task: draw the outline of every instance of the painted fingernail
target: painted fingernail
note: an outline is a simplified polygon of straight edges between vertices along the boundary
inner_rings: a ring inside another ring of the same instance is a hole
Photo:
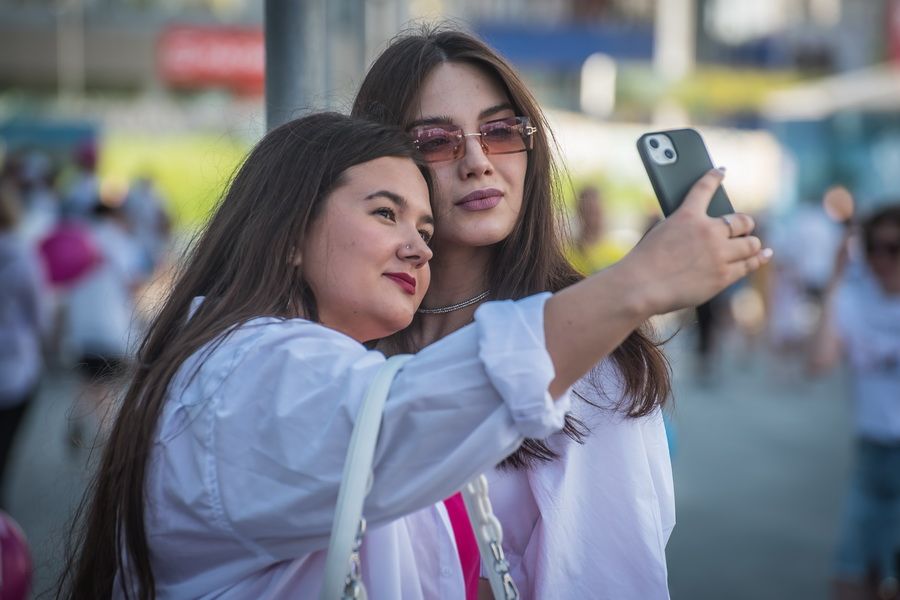
[[[715,169],[718,171],[722,174],[724,175],[725,174],[727,169],[726,168],[725,166],[719,166]]]
[[[764,248],[760,253],[763,258],[768,259],[772,257],[774,253],[774,251],[770,248]]]

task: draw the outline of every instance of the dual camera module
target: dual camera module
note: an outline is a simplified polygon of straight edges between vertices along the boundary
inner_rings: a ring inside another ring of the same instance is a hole
[[[650,157],[658,164],[665,165],[674,163],[677,159],[677,155],[675,151],[674,146],[670,138],[663,134],[654,134],[646,138],[646,142],[649,152]]]

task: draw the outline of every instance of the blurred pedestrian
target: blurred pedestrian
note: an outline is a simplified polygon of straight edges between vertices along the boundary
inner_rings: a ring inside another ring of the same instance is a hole
[[[824,295],[823,312],[811,346],[809,365],[812,373],[821,373],[843,362],[848,368],[855,420],[856,454],[853,477],[845,506],[838,550],[836,573],[838,598],[874,597],[876,587],[880,598],[894,598],[897,594],[898,562],[900,558],[900,203],[879,210],[865,220],[861,229],[862,261],[855,262],[849,235],[837,255]]]
[[[46,327],[47,315],[43,305],[40,276],[41,270],[31,247],[16,231],[21,209],[17,192],[10,180],[0,181],[0,487],[4,483],[11,450],[24,416],[37,390],[42,370],[42,340]]]
[[[568,250],[568,257],[573,266],[582,274],[587,275],[607,267],[617,262],[627,254],[629,248],[613,240],[608,233],[602,195],[597,187],[588,185],[578,195],[576,206],[577,230],[574,242]]]
[[[132,233],[139,244],[144,255],[145,269],[148,276],[153,273],[163,258],[169,241],[171,230],[171,222],[163,201],[152,179],[148,176],[141,176],[134,180],[124,200],[123,211]]]
[[[75,403],[69,431],[72,442],[78,445],[84,437],[84,410],[95,413],[100,426],[105,415],[106,401],[111,391],[110,384],[123,369],[133,346],[140,334],[135,328],[135,293],[146,277],[140,247],[130,232],[120,207],[97,202],[94,207],[88,227],[90,238],[99,255],[95,265],[68,286],[63,301],[61,344],[64,360],[75,365],[82,378],[83,388]]]
[[[29,153],[24,157],[21,174],[23,207],[24,211],[20,226],[22,236],[31,243],[35,244],[51,232],[55,227],[60,217],[60,202],[54,186],[55,169],[51,160],[45,153],[36,150]]]
[[[816,316],[819,312],[832,267],[831,259],[840,243],[841,227],[828,217],[821,204],[803,203],[789,217],[772,223],[772,243],[778,254],[773,263],[770,291],[769,338],[774,348],[784,353],[802,357],[816,324]]]
[[[97,174],[98,148],[94,139],[81,142],[74,150],[72,158],[76,171],[63,196],[63,216],[69,218],[76,218],[89,219],[90,215],[100,198],[100,184]]]

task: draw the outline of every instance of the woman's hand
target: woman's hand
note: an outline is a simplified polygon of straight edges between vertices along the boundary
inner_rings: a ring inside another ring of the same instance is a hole
[[[763,249],[759,238],[749,235],[756,225],[749,215],[737,213],[721,217],[709,217],[706,211],[724,176],[722,171],[713,168],[694,184],[681,206],[668,218],[650,231],[640,243],[615,267],[629,272],[629,278],[634,281],[635,302],[647,316],[669,312],[703,303],[734,282],[768,262],[772,255],[771,249]]]
[[[556,398],[601,359],[610,353],[637,327],[651,316],[699,304],[707,300],[738,279],[769,261],[771,250],[762,250],[760,239],[748,235],[754,228],[752,217],[736,213],[723,218],[709,218],[706,211],[723,175],[721,171],[711,171],[698,181],[689,192],[682,206],[664,222],[655,228],[621,261],[555,294],[545,305],[545,341],[557,374],[548,390]]]

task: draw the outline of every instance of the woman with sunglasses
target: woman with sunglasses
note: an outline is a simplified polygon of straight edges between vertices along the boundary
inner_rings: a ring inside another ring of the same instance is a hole
[[[631,293],[678,297],[715,269],[732,269],[740,276],[757,268],[771,256],[750,233],[755,225],[748,215],[734,215],[729,222],[710,218],[690,202],[650,233],[623,261],[591,277],[609,294],[599,308],[622,335],[610,337],[610,355],[575,384],[573,405],[560,435],[530,439],[488,475],[491,502],[504,530],[503,547],[522,597],[660,598],[668,596],[664,547],[675,521],[671,473],[660,408],[670,391],[667,362],[644,324],[623,322]],[[371,67],[354,102],[353,114],[397,125],[408,131],[431,168],[436,184],[432,202],[437,228],[433,242],[432,285],[411,327],[382,344],[388,352],[407,352],[430,345],[470,323],[480,303],[491,299],[515,299],[546,291],[556,292],[582,279],[566,260],[560,235],[561,201],[551,151],[552,134],[536,101],[513,69],[492,49],[467,33],[451,30],[425,30],[396,38]],[[696,183],[688,198],[706,205],[724,175],[713,170]],[[732,244],[722,255],[705,245],[714,239]],[[463,553],[464,572],[473,571],[470,557]],[[479,583],[467,580],[470,598]],[[662,234],[668,236],[665,245],[656,245]]]
[[[385,357],[363,345],[408,327],[428,287],[433,214],[429,204],[430,172],[415,161],[416,152],[405,134],[395,128],[326,113],[302,118],[270,131],[250,153],[199,239],[143,342],[83,510],[72,557],[57,595],[70,598],[310,598],[318,595],[347,445],[360,402]],[[360,552],[364,581],[374,599],[462,598],[464,584],[451,540],[440,555],[420,552],[422,544],[449,535],[449,518],[438,501],[514,451],[525,437],[542,438],[562,427],[571,385],[648,315],[701,301],[745,272],[743,265],[725,267],[714,256],[736,250],[736,241],[709,234],[707,245],[695,249],[694,259],[708,266],[690,289],[665,290],[665,281],[643,287],[634,267],[614,273],[620,292],[590,278],[554,295],[539,294],[520,300],[484,304],[472,323],[416,354],[395,377],[386,405],[365,513],[370,528]],[[662,228],[645,244],[640,265],[661,256],[684,227]],[[702,216],[707,196],[696,194],[685,220]]]
[[[810,367],[813,373],[826,372],[846,360],[851,383],[856,437],[856,458],[853,479],[845,504],[836,563],[835,598],[842,599],[869,597],[890,598],[896,596],[900,553],[900,205],[893,205],[874,212],[862,224],[861,237],[864,260],[855,273],[847,268],[850,258],[847,238],[838,255],[833,275],[826,289],[820,325],[811,343]]]

